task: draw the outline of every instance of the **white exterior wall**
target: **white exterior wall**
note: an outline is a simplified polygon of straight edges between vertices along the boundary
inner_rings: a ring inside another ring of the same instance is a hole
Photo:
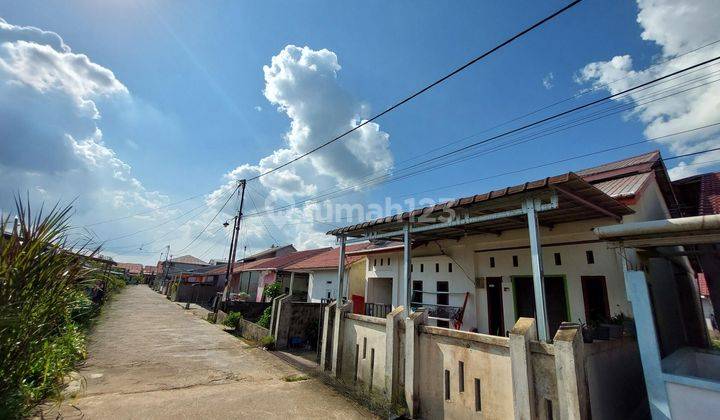
[[[330,296],[333,300],[337,298],[337,270],[319,270],[310,273],[308,283],[308,301],[317,303],[321,301],[321,299],[327,299],[327,293],[330,292]]]
[[[532,276],[528,233],[527,229],[507,230],[500,235],[487,234],[470,236],[457,240],[444,240],[431,243],[413,249],[413,266],[412,279],[427,282],[423,290],[435,292],[435,280],[449,280],[450,296],[450,306],[462,306],[465,291],[471,293],[464,317],[463,330],[477,328],[480,333],[488,332],[487,301],[486,289],[475,289],[474,279],[485,277],[503,277],[503,316],[506,330],[510,330],[516,321],[512,282],[512,276]],[[613,219],[605,218],[557,225],[551,228],[541,226],[540,232],[545,275],[564,275],[570,320],[585,322],[585,312],[581,276],[605,276],[609,310],[612,315],[622,312],[632,317],[631,306],[626,296],[621,258],[617,250],[608,248],[607,243],[599,242],[592,232],[592,228],[617,223]],[[630,222],[668,218],[669,212],[655,180],[651,180],[636,201],[628,206],[637,213],[624,217],[624,222]],[[366,278],[385,277],[393,279],[393,294],[392,301],[394,308],[402,300],[397,296],[398,282],[402,275],[402,252],[368,255]],[[425,303],[435,303],[434,295],[425,293],[424,298]],[[587,264],[586,253],[593,250],[594,264]],[[555,252],[561,253],[561,266],[554,265]],[[512,267],[512,255],[518,255],[518,267]],[[447,262],[453,262],[453,273],[447,273]],[[489,256],[495,257],[495,267],[491,268],[489,264]],[[440,262],[440,273],[435,273],[435,262]],[[425,264],[424,273],[419,272],[419,263]],[[384,258],[383,266],[378,265],[380,258]],[[492,250],[500,248],[517,248],[509,250]]]

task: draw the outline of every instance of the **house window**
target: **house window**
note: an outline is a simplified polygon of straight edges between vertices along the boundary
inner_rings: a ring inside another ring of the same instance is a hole
[[[385,259],[381,258],[380,261],[380,266],[383,266],[383,260]]]
[[[387,265],[390,266],[390,258],[388,258],[387,261]]]
[[[435,266],[436,273],[439,272],[439,263],[436,263]]]
[[[411,272],[413,272],[413,264],[411,264],[410,269]]]
[[[459,388],[459,392],[462,392],[461,393],[465,391],[465,387],[464,368],[464,362],[460,361],[458,363],[458,368]]]
[[[444,388],[445,400],[450,400],[450,371],[445,369],[444,374]]]
[[[438,281],[436,284],[437,297],[436,297],[438,305],[449,305],[449,285],[447,281]]]
[[[451,273],[452,273],[452,263],[448,263],[448,272]]]
[[[518,257],[517,255],[513,255],[512,257],[512,261],[513,267],[518,267],[519,265],[518,261]]]
[[[494,268],[495,266],[495,259],[494,257],[490,257],[489,263],[491,268]]]
[[[594,264],[594,255],[592,250],[587,250],[586,253],[586,259],[588,264]]]
[[[420,264],[420,271],[421,273],[424,272],[424,264]]]
[[[559,253],[554,253],[554,261],[555,265],[560,266],[562,263],[561,258],[561,254]]]
[[[377,266],[377,259],[374,259],[373,262],[373,267]]]
[[[479,377],[474,379],[475,387],[475,411],[479,413],[482,409],[481,398],[481,386]]]
[[[445,328],[449,328],[449,321],[439,320],[436,321],[436,326],[439,327]]]
[[[411,302],[414,303],[421,303],[423,302],[422,298],[423,282],[421,281],[413,281],[412,284],[413,290],[412,288],[412,293]]]

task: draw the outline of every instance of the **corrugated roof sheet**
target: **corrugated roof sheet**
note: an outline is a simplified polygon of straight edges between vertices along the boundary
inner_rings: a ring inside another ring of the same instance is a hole
[[[580,176],[585,178],[590,176],[608,172],[620,172],[624,171],[631,172],[638,166],[653,164],[660,159],[660,152],[657,150],[644,154],[600,165],[575,172]]]
[[[653,178],[653,172],[646,172],[648,173],[637,174],[619,178],[612,179],[608,181],[599,182],[592,184],[594,186],[610,196],[617,199],[632,198],[642,190],[649,180]]]
[[[703,215],[720,214],[720,172],[713,173],[709,173],[701,175],[700,192],[699,215]]]

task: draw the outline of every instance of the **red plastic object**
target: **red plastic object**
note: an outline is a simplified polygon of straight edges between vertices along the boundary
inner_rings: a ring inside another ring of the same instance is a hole
[[[351,299],[353,304],[353,313],[358,314],[365,315],[364,296],[356,295],[352,295]]]

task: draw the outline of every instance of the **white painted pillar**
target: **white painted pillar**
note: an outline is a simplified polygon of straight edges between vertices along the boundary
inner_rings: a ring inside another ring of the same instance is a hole
[[[338,268],[338,291],[337,298],[338,302],[343,302],[343,298],[346,297],[346,292],[347,288],[345,286],[345,254],[346,236],[339,236],[338,238],[340,241],[339,257]]]
[[[650,300],[645,271],[624,270],[625,283],[627,295],[631,303],[636,326],[637,339],[651,414],[654,420],[663,420],[671,418],[668,401],[667,389],[663,377],[660,354],[653,315],[652,304]]]
[[[295,272],[291,272],[290,277],[289,289],[288,293],[289,295],[293,295],[293,288],[294,282]]]
[[[539,227],[536,210],[536,201],[532,198],[528,198],[523,205],[527,215],[529,234],[534,291],[538,336],[539,340],[547,342],[549,340],[548,331],[548,326],[545,303],[545,294],[543,277],[544,273],[542,261],[542,251],[539,233]]]
[[[412,312],[410,305],[411,299],[410,295],[412,290],[411,275],[411,247],[410,224],[406,223],[403,228],[403,243],[404,247],[403,252],[403,275],[400,281],[398,291],[399,296],[398,297],[399,304],[405,307],[408,314]]]

